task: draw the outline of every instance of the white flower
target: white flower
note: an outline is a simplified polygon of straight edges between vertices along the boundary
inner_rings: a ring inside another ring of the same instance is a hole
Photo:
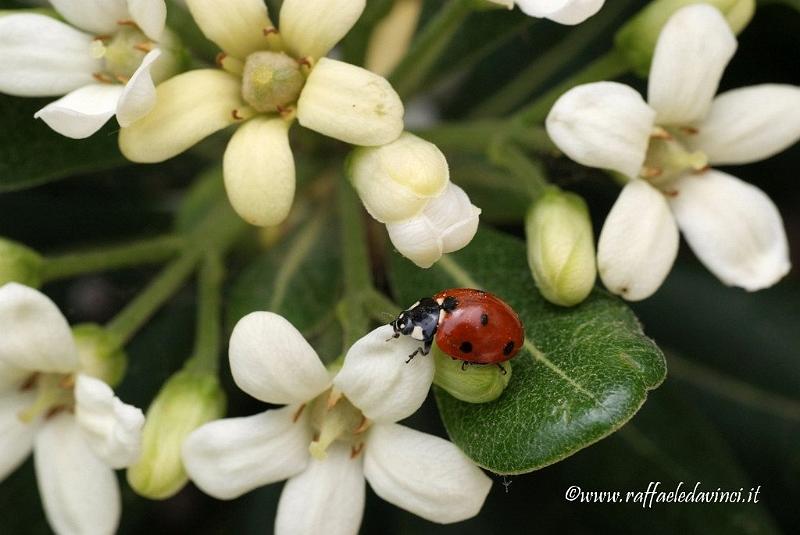
[[[736,50],[736,39],[718,9],[699,3],[681,9],[670,18],[659,37],[650,74],[647,103],[630,87],[609,81],[578,86],[562,96],[546,118],[549,137],[570,157],[581,164],[618,171],[629,179],[603,226],[598,245],[598,269],[603,282],[611,291],[633,301],[651,296],[664,281],[677,255],[680,230],[701,262],[724,283],[753,291],[771,286],[790,270],[787,239],[778,209],[762,191],[725,173],[710,169],[709,165],[742,164],[768,158],[795,143],[800,137],[800,87],[768,84],[731,90],[714,98],[722,72]]]
[[[332,380],[313,348],[287,320],[271,312],[254,312],[238,322],[230,340],[230,364],[235,382],[246,392],[264,402],[288,405],[245,418],[232,418],[210,422],[192,433],[183,446],[184,463],[191,478],[206,494],[229,500],[261,486],[288,478],[279,503],[275,527],[277,534],[357,534],[364,508],[366,479],[379,496],[428,520],[443,523],[456,522],[478,514],[492,482],[450,442],[393,423],[412,414],[423,404],[434,375],[433,359],[419,356],[406,365],[405,361],[417,343],[407,337],[387,341],[393,334],[390,325],[378,328],[354,344],[347,354],[343,367]]]
[[[477,232],[480,210],[472,204],[464,190],[450,182],[449,168],[446,158],[435,145],[405,131],[395,142],[378,147],[361,147],[352,152],[348,165],[348,174],[368,212],[377,220],[386,224],[390,239],[399,252],[424,269],[430,267],[444,254],[456,251],[466,246]]]
[[[85,138],[95,133],[114,115],[121,126],[128,126],[144,116],[154,105],[156,97],[154,83],[167,77],[174,68],[174,59],[169,52],[162,53],[157,44],[165,33],[166,6],[163,0],[51,0],[51,4],[70,25],[50,17],[33,13],[13,14],[0,18],[0,53],[4,59],[0,66],[0,92],[27,97],[64,96],[41,109],[34,115],[60,134],[73,138]]]
[[[209,135],[230,125],[246,121],[229,142],[224,158],[224,177],[229,199],[239,215],[251,224],[262,226],[275,225],[287,218],[295,193],[295,166],[288,138],[289,128],[295,118],[305,127],[354,145],[375,146],[395,141],[403,130],[403,103],[385,78],[359,67],[324,57],[358,20],[365,6],[365,0],[285,0],[281,6],[279,32],[271,22],[263,0],[189,0],[187,4],[195,20],[205,35],[223,50],[218,60],[224,70],[206,69],[184,73],[158,86],[158,103],[147,117],[121,132],[119,140],[122,152],[132,161],[150,163],[163,161],[182,152]]]
[[[549,19],[562,24],[569,25],[579,24],[598,12],[602,7],[605,0],[488,0],[512,9],[515,3],[525,14],[535,17]]]
[[[121,402],[105,382],[82,373],[79,354],[67,321],[52,301],[36,290],[14,283],[0,287],[0,323],[3,333],[0,339],[0,480],[5,479],[33,450],[38,486],[50,526],[59,534],[114,533],[119,520],[121,505],[117,480],[113,470],[132,464],[139,454],[140,436],[145,417],[140,410]]]

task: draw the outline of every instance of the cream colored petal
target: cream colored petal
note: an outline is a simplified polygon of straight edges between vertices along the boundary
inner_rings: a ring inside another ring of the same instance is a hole
[[[179,154],[213,133],[237,122],[232,111],[244,107],[240,93],[241,85],[239,79],[221,70],[207,69],[186,72],[168,80],[156,88],[156,104],[146,116],[120,131],[119,140],[120,149],[127,158],[135,162],[146,163],[160,162]]]
[[[324,533],[326,535],[354,535],[358,533],[363,514],[365,502],[365,484],[363,468],[363,456],[352,457],[350,445],[336,442],[327,448],[327,457],[323,460],[311,459],[306,470],[288,480],[281,494],[275,524],[275,535],[312,535]]]
[[[787,238],[782,220],[777,208],[763,191],[732,176],[715,170],[711,170],[699,175],[688,175],[675,185],[677,193],[669,201],[681,230],[692,249],[704,265],[725,284],[754,291],[770,287],[788,273],[791,268]]]
[[[298,57],[306,57],[319,58],[326,55],[350,30],[361,15],[366,5],[366,0],[284,0],[281,8],[279,28],[285,44],[291,53]]]
[[[698,134],[686,136],[692,148],[704,151],[712,165],[732,165],[750,163],[771,157],[797,142],[800,137],[800,88],[796,86],[772,84],[765,84],[733,90],[720,94],[713,102],[708,116],[698,127]]]
[[[115,532],[119,523],[121,504],[118,482],[112,469],[97,457],[84,439],[82,433],[71,414],[64,412],[49,419],[36,436],[34,456],[36,475],[40,494],[47,519],[54,531],[60,535],[110,534]]]
[[[702,120],[706,115],[716,92],[722,73],[735,52],[737,46],[736,39],[727,22],[718,9],[706,4],[693,4],[679,10],[671,17],[662,30],[655,49],[648,84],[648,102],[657,112],[657,124],[687,125]]]
[[[20,412],[31,406],[35,399],[35,391],[20,392],[16,390],[0,392],[0,483],[19,466],[28,456],[33,448],[34,436],[40,424],[39,422],[25,423],[19,417]]]
[[[253,416],[219,420],[205,424],[190,434],[183,446],[183,462],[191,480],[206,493],[219,499],[232,499],[258,487],[294,476],[305,469],[309,460],[308,447],[312,439],[311,427],[306,419],[307,409],[297,417],[300,406],[289,406],[281,409],[270,410]]]
[[[347,352],[343,366],[334,379],[334,385],[345,394],[350,401],[363,412],[366,417],[376,422],[395,422],[410,416],[422,405],[431,386],[435,370],[432,355],[417,355],[407,364],[408,357],[420,346],[420,342],[406,336],[394,339],[391,325],[385,325],[374,330],[356,342]]]
[[[328,372],[315,351],[296,328],[282,316],[271,312],[254,312],[240,319],[232,332],[229,348],[231,371],[236,384],[250,395],[265,402],[277,404],[304,403],[312,399],[325,390],[330,384]]]
[[[141,451],[142,428],[145,420],[144,415],[140,409],[122,402],[104,381],[79,373],[75,387],[75,395],[76,401],[75,416],[87,442],[97,456],[114,469],[128,466],[137,460]]]
[[[355,149],[348,160],[348,175],[370,215],[380,222],[399,222],[418,215],[431,199],[441,195],[449,183],[449,166],[443,153],[433,144],[418,137],[406,132],[393,142],[379,147],[366,147]]]
[[[143,59],[141,64],[127,83],[119,99],[116,110],[117,122],[123,127],[127,127],[147,114],[154,107],[156,100],[156,90],[150,71],[153,64],[161,55],[161,50],[156,49],[149,52]]]
[[[571,25],[575,25],[582,22],[598,12],[603,5],[605,0],[517,0],[517,4],[523,12],[531,16],[549,19],[562,24]]]
[[[125,0],[49,0],[50,4],[71,24],[83,30],[96,34],[107,34],[112,33],[118,29],[118,21],[127,19],[129,14]]]
[[[382,76],[388,76],[391,72],[400,62],[408,51],[418,25],[423,5],[422,0],[396,0],[389,13],[376,24],[372,32],[367,49],[364,64],[367,69]]]
[[[641,300],[650,296],[660,287],[673,265],[679,246],[679,233],[673,216],[663,194],[644,181],[636,179],[625,186],[603,225],[598,244],[598,271],[604,284],[611,292],[631,301]]]
[[[457,522],[476,516],[480,511],[492,485],[491,480],[453,444],[446,440],[396,424],[374,426],[369,430],[364,451],[364,470],[366,478],[375,493],[387,501],[425,519],[442,524]]]
[[[569,157],[577,162],[587,166],[615,170],[631,178],[637,177],[644,162],[654,123],[655,113],[635,90],[625,85],[613,82],[598,82],[575,87],[560,97],[551,110],[546,120],[547,133],[555,144]]]
[[[4,330],[0,339],[0,359],[14,368],[35,371],[68,373],[78,369],[78,352],[66,319],[55,304],[46,296],[37,290],[15,283],[8,283],[0,288],[0,324]]]
[[[132,19],[147,36],[155,41],[160,41],[166,22],[167,8],[164,0],[127,0],[127,7]]]
[[[206,37],[218,45],[223,51],[232,56],[244,60],[250,53],[267,48],[267,41],[263,31],[274,27],[269,18],[267,8],[263,0],[187,0],[186,3],[194,19]]]
[[[18,96],[34,97],[39,96],[59,96],[94,82],[92,73],[102,70],[102,62],[90,56],[90,47],[93,37],[50,17],[36,14],[16,14],[0,17],[0,55],[4,58],[0,62],[0,92]]]
[[[288,138],[289,124],[280,118],[271,118],[260,116],[250,120],[238,129],[229,143],[224,156],[224,174],[226,190],[230,201],[237,213],[250,224],[261,226],[277,225],[285,220],[292,206],[295,190],[295,170],[294,161]]]
[[[83,139],[95,134],[115,114],[118,102],[123,92],[123,87],[116,85],[94,83],[80,88],[49,104],[34,114],[35,118],[41,119],[51,128],[62,135],[76,139]]]
[[[402,101],[387,80],[363,68],[323,57],[314,67],[298,100],[298,119],[301,125],[325,135],[356,145],[371,146],[384,145],[397,139],[403,131],[403,120],[404,110]]]

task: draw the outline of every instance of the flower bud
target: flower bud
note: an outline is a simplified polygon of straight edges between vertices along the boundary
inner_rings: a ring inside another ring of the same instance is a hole
[[[37,252],[19,243],[0,238],[0,287],[9,282],[16,282],[34,288],[40,287],[42,283],[43,259]]]
[[[127,364],[127,356],[119,340],[105,328],[96,324],[81,324],[73,327],[72,332],[78,351],[81,371],[86,374],[99,379],[112,387],[117,385],[124,375]]]
[[[539,290],[548,301],[561,306],[573,306],[583,301],[592,290],[596,276],[595,250],[592,226],[587,207],[582,198],[577,195],[552,188],[533,204],[526,217],[527,248],[529,265]]]
[[[714,6],[724,15],[734,33],[739,34],[747,25],[755,12],[755,0],[706,0],[702,3],[698,0],[655,0],[628,21],[617,33],[615,37],[616,48],[625,56],[633,70],[641,76],[647,76],[658,38],[663,27],[672,15],[682,7],[693,4],[704,3]]]
[[[390,74],[394,68],[398,65],[408,50],[413,36],[417,28],[422,7],[422,0],[394,0],[393,6],[387,15],[376,24],[369,41],[366,54],[365,65],[367,69],[383,76]]]
[[[350,179],[370,215],[380,222],[396,222],[406,220],[419,214],[431,199],[441,195],[449,183],[449,168],[446,159],[437,146],[412,134],[405,132],[394,142],[378,147],[361,147],[352,152],[347,163],[348,173]]]
[[[434,357],[435,367],[434,383],[457,399],[470,403],[484,403],[493,401],[501,395],[509,383],[512,373],[512,369],[510,361],[501,364],[503,369],[494,365],[464,365],[463,361],[453,359],[441,351],[435,344],[430,355]]]
[[[214,374],[184,370],[175,374],[165,383],[147,411],[143,434],[142,453],[137,463],[129,467],[127,474],[128,482],[137,493],[151,499],[166,499],[178,492],[189,481],[182,462],[181,453],[183,442],[190,433],[205,423],[223,416],[226,403],[225,396],[217,378]]]

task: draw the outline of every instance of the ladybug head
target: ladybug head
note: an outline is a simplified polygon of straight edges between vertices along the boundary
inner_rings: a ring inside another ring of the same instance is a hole
[[[390,324],[393,328],[395,334],[395,338],[401,335],[407,335],[412,334],[415,324],[411,316],[410,310],[406,310],[399,314]]]

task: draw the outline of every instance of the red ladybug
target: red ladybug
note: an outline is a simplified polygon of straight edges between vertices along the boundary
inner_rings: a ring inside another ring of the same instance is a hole
[[[394,330],[393,339],[406,334],[424,344],[408,357],[407,363],[418,353],[428,354],[434,340],[444,353],[467,364],[499,364],[513,358],[524,344],[524,329],[518,316],[510,306],[494,295],[480,290],[460,288],[441,291],[434,296],[422,299],[403,312],[390,324]]]

